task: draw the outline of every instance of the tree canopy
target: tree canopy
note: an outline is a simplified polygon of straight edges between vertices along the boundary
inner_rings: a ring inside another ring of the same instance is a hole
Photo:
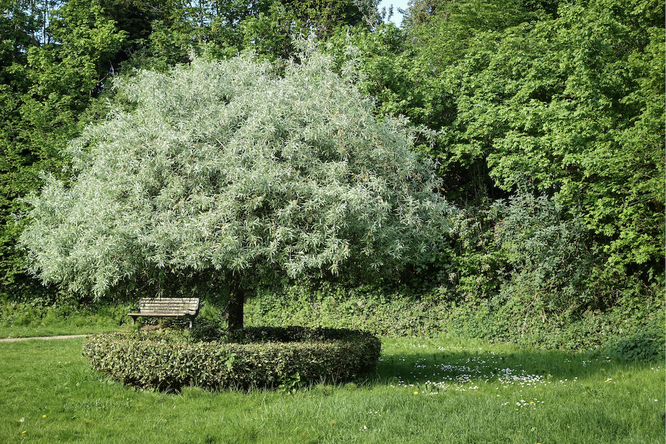
[[[362,96],[348,78],[332,72],[332,60],[305,44],[299,63],[289,62],[280,75],[274,65],[246,55],[215,63],[196,58],[189,66],[179,66],[164,74],[145,71],[118,85],[133,109],[115,111],[105,122],[91,126],[67,150],[73,158],[75,173],[69,186],[49,175],[42,193],[31,197],[30,225],[21,236],[21,245],[29,251],[30,269],[46,283],[59,283],[72,292],[94,292],[99,298],[122,282],[146,279],[151,269],[164,269],[174,278],[187,270],[207,273],[225,282],[232,290],[231,328],[241,326],[243,294],[267,278],[328,273],[363,273],[370,278],[392,273],[406,262],[415,263],[433,253],[433,240],[445,233],[453,208],[436,192],[440,182],[431,163],[419,161],[411,147],[412,139],[401,120],[374,118],[372,101]]]
[[[471,0],[455,1],[415,1],[405,31],[387,27],[378,32],[359,32],[353,39],[363,53],[362,70],[368,75],[363,88],[378,98],[379,111],[407,115],[414,122],[441,132],[437,144],[415,145],[423,153],[438,159],[447,194],[465,203],[480,204],[486,199],[511,196],[520,188],[552,197],[567,208],[570,218],[581,213],[591,234],[589,248],[596,250],[596,275],[605,280],[639,272],[646,276],[663,276],[664,238],[664,34],[664,12],[659,2],[651,0],[593,0],[581,2],[521,1],[500,2]]]

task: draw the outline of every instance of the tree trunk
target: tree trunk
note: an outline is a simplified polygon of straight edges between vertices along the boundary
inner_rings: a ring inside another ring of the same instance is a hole
[[[239,288],[232,288],[229,295],[228,322],[228,327],[229,331],[237,331],[243,328],[244,322],[244,306],[245,292]]]

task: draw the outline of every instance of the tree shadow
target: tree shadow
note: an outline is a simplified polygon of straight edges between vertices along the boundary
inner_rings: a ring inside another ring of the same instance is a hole
[[[629,363],[610,359],[603,356],[593,356],[585,354],[561,351],[523,350],[512,352],[502,352],[440,349],[430,345],[427,350],[402,351],[391,354],[383,353],[377,366],[376,383],[396,383],[401,385],[420,384],[427,382],[436,383],[464,384],[478,382],[499,382],[533,384],[551,381],[598,378],[612,374],[620,368],[649,366],[649,363]]]

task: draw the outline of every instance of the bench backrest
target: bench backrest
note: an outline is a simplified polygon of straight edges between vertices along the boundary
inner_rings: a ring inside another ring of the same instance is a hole
[[[197,315],[199,308],[199,298],[141,298],[139,302],[139,312],[147,314],[185,315]]]

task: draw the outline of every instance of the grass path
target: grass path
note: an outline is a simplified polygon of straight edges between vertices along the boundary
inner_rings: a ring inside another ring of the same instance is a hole
[[[63,339],[67,339],[84,337],[87,335],[60,335],[56,336],[32,337],[26,337],[14,338],[10,337],[6,338],[0,338],[0,342],[13,342],[31,340],[42,340]]]
[[[48,338],[64,336],[84,336],[89,334],[108,333],[128,329],[127,325],[118,326],[117,322],[105,322],[97,323],[93,320],[83,319],[88,322],[80,322],[81,325],[67,324],[65,320],[57,323],[23,326],[9,325],[0,323],[0,341],[7,339],[23,339]]]
[[[248,394],[236,392],[208,393],[192,387],[178,395],[132,390],[90,370],[81,356],[81,338],[63,340],[8,342],[0,343],[0,442],[7,443],[378,443],[664,443],[664,364],[622,363],[599,357],[518,349],[506,346],[448,340],[386,340],[378,374],[366,381],[336,386],[316,386],[291,393],[256,391]]]

